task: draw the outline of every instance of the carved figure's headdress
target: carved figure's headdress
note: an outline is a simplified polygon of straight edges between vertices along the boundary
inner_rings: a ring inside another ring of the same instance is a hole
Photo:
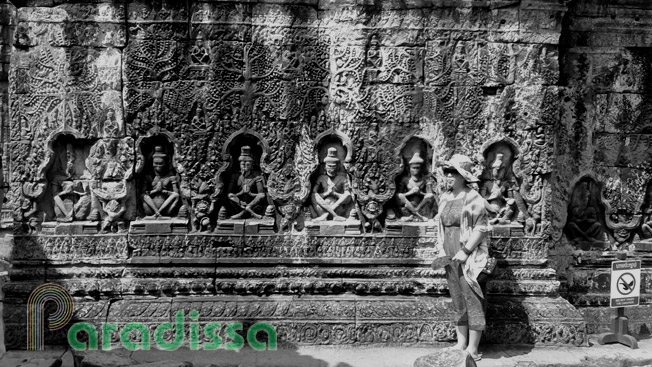
[[[412,157],[409,162],[408,164],[410,165],[415,164],[420,164],[424,163],[424,161],[420,156],[420,152],[416,152]]]
[[[252,162],[253,160],[251,149],[251,147],[249,146],[242,146],[241,149],[241,153],[238,159],[240,162],[244,161],[248,161]]]
[[[152,156],[152,158],[162,158],[167,159],[167,155],[164,150],[164,147],[159,145],[154,147],[154,153]]]
[[[333,147],[332,147],[328,149],[327,154],[323,161],[325,163],[332,163],[339,162],[339,158],[337,156],[337,149]]]
[[[492,162],[491,168],[499,168],[502,166],[503,162],[503,156],[505,156],[501,153],[497,153],[495,158],[493,164]]]

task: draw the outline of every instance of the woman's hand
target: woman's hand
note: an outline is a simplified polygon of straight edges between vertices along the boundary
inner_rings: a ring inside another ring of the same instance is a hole
[[[455,261],[457,261],[461,263],[465,263],[469,256],[462,251],[460,249],[455,255],[452,260]]]

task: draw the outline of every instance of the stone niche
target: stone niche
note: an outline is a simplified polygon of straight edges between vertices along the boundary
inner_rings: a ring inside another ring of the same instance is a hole
[[[484,165],[479,185],[480,194],[486,199],[489,204],[487,208],[490,216],[489,224],[494,225],[494,232],[504,232],[507,236],[523,236],[526,220],[530,219],[528,209],[521,193],[522,178],[516,174],[519,170],[514,167],[520,164],[518,147],[511,139],[505,138],[497,141],[491,140],[483,146]],[[528,223],[529,227],[534,227],[535,223]],[[536,228],[530,228],[531,232],[536,232]]]
[[[589,176],[584,176],[574,186],[572,191],[570,203],[568,207],[568,213],[567,222],[564,231],[568,239],[577,243],[579,248],[588,250],[592,247],[596,247],[600,249],[607,249],[609,245],[605,220],[605,209],[601,199],[601,185],[593,178]]]
[[[139,164],[136,168],[136,179],[138,207],[138,218],[131,222],[131,233],[186,233],[188,229],[188,208],[181,193],[181,182],[176,161],[174,138],[170,133],[162,132],[140,138],[137,143],[140,155],[138,160]]]
[[[401,158],[399,173],[395,179],[396,192],[393,198],[386,205],[386,226],[388,235],[392,234],[402,236],[432,235],[436,231],[433,219],[437,213],[438,189],[433,164],[433,149],[426,139],[414,136],[406,138],[400,145],[397,154]]]
[[[349,172],[353,147],[349,138],[340,132],[334,130],[328,131],[317,137],[315,149],[318,164],[317,168],[310,176],[310,191],[305,226],[309,234],[337,236],[347,234],[360,234],[361,230],[358,209],[352,193],[352,185],[351,176]]]
[[[50,233],[67,234],[97,233],[97,221],[99,217],[98,208],[92,208],[91,189],[91,183],[85,161],[88,156],[93,142],[85,139],[79,139],[71,134],[60,134],[53,137],[48,145],[49,161],[44,165],[47,188],[43,197],[43,209],[44,215],[43,230]]]
[[[274,234],[275,208],[267,192],[267,180],[268,172],[265,165],[265,159],[269,153],[269,149],[263,138],[258,134],[252,131],[245,130],[233,134],[227,141],[222,152],[223,166],[216,174],[216,193],[212,211],[217,211],[217,219],[215,233],[241,235],[245,233],[250,234]]]
[[[559,135],[559,39],[565,6],[556,2],[512,2],[496,9],[490,2],[467,2],[461,9],[446,1],[433,4],[309,2],[249,1],[159,1],[68,3],[46,7],[21,6],[14,11],[16,37],[4,41],[12,52],[9,65],[8,109],[1,109],[9,186],[6,207],[14,213],[10,280],[6,283],[4,307],[9,348],[25,348],[25,301],[33,289],[44,281],[61,284],[74,296],[76,321],[159,324],[170,320],[178,310],[199,310],[201,329],[209,322],[271,322],[284,343],[317,345],[428,344],[452,340],[455,335],[444,272],[430,269],[438,234],[433,221],[443,180],[437,164],[460,152],[472,158],[486,195],[497,192],[491,251],[500,265],[487,287],[489,301],[487,343],[585,345],[585,319],[560,293],[560,272],[566,272],[572,252],[555,226],[559,207],[567,208],[571,180],[554,181],[556,158]],[[45,333],[46,343],[66,343],[65,330]]]

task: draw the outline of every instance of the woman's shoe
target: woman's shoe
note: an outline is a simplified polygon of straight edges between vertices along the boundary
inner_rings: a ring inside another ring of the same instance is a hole
[[[469,353],[471,357],[472,357],[475,362],[476,360],[476,362],[481,360],[482,359],[482,355],[481,353],[475,354],[473,354]]]

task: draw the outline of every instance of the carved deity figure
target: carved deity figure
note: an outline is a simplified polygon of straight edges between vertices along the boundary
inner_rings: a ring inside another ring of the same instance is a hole
[[[29,234],[33,233],[38,230],[42,221],[42,216],[39,217],[38,206],[38,202],[45,192],[45,184],[39,183],[25,182],[22,186],[23,197],[20,201],[20,205],[14,212],[16,222],[23,223],[24,227]]]
[[[125,197],[129,194],[124,182],[114,182],[100,183],[96,181],[92,189],[96,202],[96,206],[102,210],[98,210],[97,217],[101,222],[100,229],[101,233],[116,232],[121,232],[125,230],[125,225],[123,217],[126,211]]]
[[[148,176],[145,179],[145,183],[143,199],[145,214],[156,218],[167,217],[172,217],[176,215],[181,202],[180,199],[178,178],[171,172],[170,161],[162,146],[155,146],[152,162],[154,173],[154,177]]]
[[[101,233],[107,233],[113,231],[124,231],[124,223],[122,217],[126,210],[125,205],[117,200],[113,199],[103,203],[102,208],[105,214],[105,216],[102,222]]]
[[[591,192],[589,182],[580,182],[574,191],[568,215],[568,220],[566,226],[567,235],[571,239],[577,239],[591,242],[600,240],[603,233],[603,229],[602,225],[598,220],[598,213],[595,207],[591,201]]]
[[[647,202],[647,206],[643,211],[643,223],[641,227],[641,237],[644,239],[652,239],[652,185],[649,185],[646,192],[646,197],[645,201]]]
[[[215,206],[215,199],[212,195],[211,189],[207,183],[199,178],[195,177],[192,181],[187,189],[188,193],[186,197],[190,197],[192,212],[192,225],[194,230],[200,232],[209,230],[210,224],[210,215],[214,212]]]
[[[409,172],[404,175],[400,180],[397,186],[397,192],[396,196],[402,221],[426,221],[434,217],[435,204],[434,187],[431,176],[427,172],[424,166],[425,162],[420,153],[416,151],[408,163],[409,167]]]
[[[83,220],[87,218],[90,213],[91,203],[90,193],[83,189],[80,192],[73,181],[64,181],[60,183],[60,189],[54,196],[54,209],[57,221],[60,222],[72,222],[74,219],[79,220]]]
[[[240,173],[232,177],[229,184],[228,197],[230,204],[238,212],[229,219],[243,219],[251,217],[258,219],[262,219],[267,204],[265,182],[261,172],[253,172],[253,158],[250,146],[242,146],[240,157],[238,158],[240,166]]]
[[[350,190],[348,176],[343,172],[339,172],[339,159],[337,156],[337,150],[334,146],[328,149],[327,154],[323,161],[326,174],[319,175],[312,189],[312,208],[315,221],[322,221],[330,218],[336,221],[345,221],[346,219],[348,204],[352,203],[352,195]]]
[[[278,174],[273,173],[270,178],[272,182],[269,186],[270,195],[274,198],[282,217],[280,221],[279,229],[282,231],[288,230],[296,217],[298,213],[296,205],[293,199],[293,195],[300,190],[300,184],[293,160],[289,160]]]
[[[114,109],[109,109],[106,115],[106,119],[103,124],[103,136],[108,137],[114,137],[118,135],[120,128],[117,121]]]
[[[496,216],[488,222],[491,224],[510,224],[515,220],[518,213],[518,209],[514,195],[514,191],[518,191],[518,185],[513,177],[506,177],[506,162],[502,153],[497,153],[490,167],[491,179],[484,182],[480,190],[480,194],[484,197],[490,205],[489,209]]]

